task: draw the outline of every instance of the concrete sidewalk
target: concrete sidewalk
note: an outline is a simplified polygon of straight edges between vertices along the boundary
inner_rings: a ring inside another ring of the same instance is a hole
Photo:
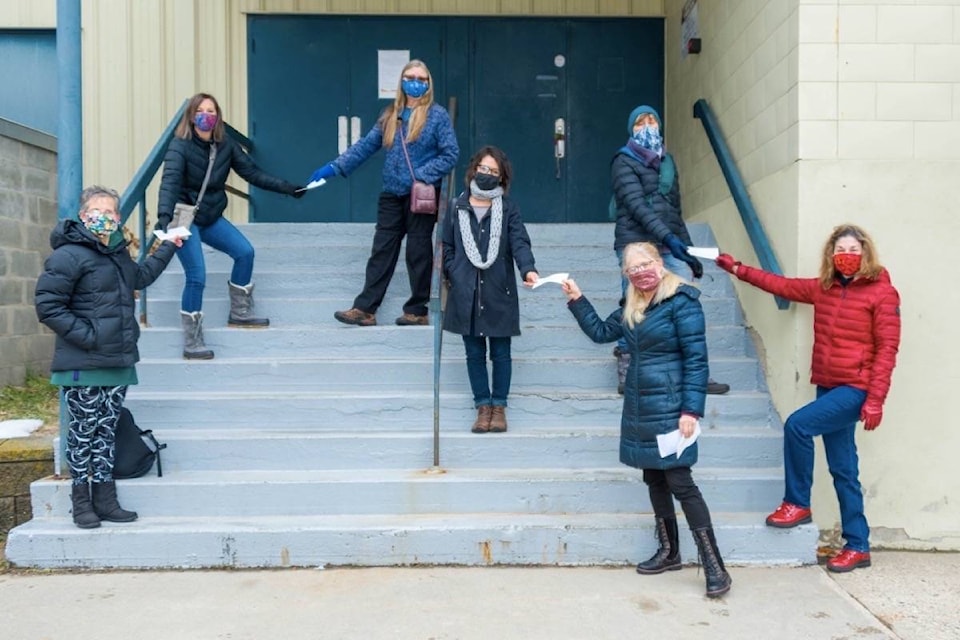
[[[906,640],[960,639],[956,597],[960,590],[960,554],[877,553],[872,568],[834,577],[818,567],[788,568],[732,568],[733,589],[726,598],[712,601],[703,596],[703,577],[694,566],[658,576],[639,576],[629,568],[415,568],[255,571],[117,572],[41,574],[15,573],[0,574],[0,636],[14,640],[82,638],[115,639],[246,639],[389,638],[436,640],[486,638],[526,639],[655,637],[680,639],[777,637],[783,640],[817,638],[898,638]]]

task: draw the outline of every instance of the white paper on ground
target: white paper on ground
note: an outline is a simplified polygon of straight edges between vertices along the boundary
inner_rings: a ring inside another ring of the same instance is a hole
[[[38,419],[15,419],[11,420],[0,421],[0,438],[12,438],[29,436],[32,432],[42,426],[43,421]]]
[[[705,259],[715,259],[719,256],[720,252],[717,247],[689,247],[688,251],[692,256]]]
[[[169,229],[165,232],[158,229],[154,231],[154,235],[162,241],[171,240],[171,241],[176,238],[187,238],[191,236],[191,233],[188,228],[181,226]]]
[[[695,442],[701,433],[701,429],[699,421],[697,421],[692,435],[688,438],[681,437],[679,429],[663,434],[657,435],[657,440],[660,457],[666,457],[675,453],[678,458],[682,455],[684,450]]]
[[[326,179],[320,179],[315,181],[311,182],[304,187],[300,188],[295,191],[299,192],[309,190],[326,184]]]
[[[548,276],[543,277],[539,278],[537,282],[531,286],[535,289],[543,284],[550,283],[554,283],[561,284],[563,280],[569,279],[569,273],[556,273]]]

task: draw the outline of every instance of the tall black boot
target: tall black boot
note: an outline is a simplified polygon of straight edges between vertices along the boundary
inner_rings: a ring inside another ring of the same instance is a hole
[[[89,485],[86,482],[82,484],[73,484],[71,493],[73,521],[77,527],[84,529],[95,528],[101,526],[101,521],[95,512],[91,502]]]
[[[125,510],[119,505],[117,497],[116,486],[114,481],[98,483],[92,483],[92,489],[93,509],[100,519],[111,522],[119,522],[123,523],[135,521],[139,516],[136,512]]]
[[[655,522],[656,526],[655,530],[659,543],[659,548],[651,558],[637,565],[636,569],[638,573],[645,575],[652,575],[674,570],[678,570],[682,568],[679,546],[678,525],[676,518],[664,518],[656,517]]]
[[[692,532],[699,551],[700,558],[704,569],[706,581],[706,596],[713,598],[718,597],[728,592],[732,584],[732,579],[725,569],[725,565],[719,552],[712,527],[699,528]]]

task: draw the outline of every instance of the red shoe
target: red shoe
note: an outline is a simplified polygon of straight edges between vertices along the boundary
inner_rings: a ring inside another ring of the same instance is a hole
[[[832,572],[849,572],[858,568],[863,568],[871,566],[870,552],[860,552],[850,549],[844,548],[839,554],[827,562],[827,568]]]
[[[798,506],[784,501],[777,509],[766,518],[766,525],[779,528],[790,528],[802,524],[806,524],[812,522],[811,509]]]

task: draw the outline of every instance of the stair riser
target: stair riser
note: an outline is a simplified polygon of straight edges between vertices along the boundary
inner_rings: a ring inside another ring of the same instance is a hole
[[[27,532],[13,533],[7,543],[6,556],[17,565],[23,558],[30,566],[53,569],[72,567],[97,568],[199,568],[212,567],[249,568],[435,565],[485,566],[494,565],[549,565],[570,566],[595,565],[632,566],[655,552],[655,534],[648,518],[639,517],[619,527],[539,526],[525,525],[521,519],[508,526],[458,529],[430,528],[340,528],[334,529],[258,530],[210,527],[155,530],[145,526],[134,531],[127,525],[106,525],[91,535],[59,535],[57,545],[44,544],[42,538],[31,537]],[[783,532],[761,527],[715,527],[716,535],[722,556],[728,565],[753,564],[815,564],[817,532],[811,525]],[[688,565],[696,562],[697,552],[690,533],[685,528],[680,531],[681,558]],[[702,589],[703,573],[690,566],[683,568],[685,579]],[[638,588],[643,577],[636,577]]]
[[[259,397],[231,399],[204,395],[182,397],[178,399],[145,397],[138,386],[129,390],[125,404],[134,414],[139,425],[166,433],[182,428],[223,429],[233,431],[238,429],[336,431],[366,431],[433,432],[433,398],[422,394],[411,394],[405,397],[351,397],[343,399],[329,395],[287,397],[276,399]],[[507,412],[511,428],[514,432],[587,431],[598,429],[619,428],[623,399],[611,387],[609,395],[563,398],[516,394],[511,395]],[[707,396],[706,415],[701,421],[704,428],[778,427],[780,423],[766,396],[729,394],[722,396]],[[441,398],[439,416],[441,432],[458,431],[472,423],[476,413],[471,396],[465,392],[460,394],[444,394]]]
[[[334,482],[295,480],[288,482],[242,482],[237,474],[220,482],[191,483],[174,476],[159,478],[151,476],[118,483],[119,499],[124,507],[152,517],[236,517],[389,514],[409,515],[495,513],[539,514],[580,513],[629,513],[651,511],[646,487],[636,471],[624,470],[597,475],[585,472],[582,480],[526,479],[501,480],[497,477],[480,478],[475,474],[462,482],[432,481],[421,472],[411,471],[411,480],[406,482],[348,481],[341,476]],[[700,489],[711,510],[739,512],[769,509],[782,501],[783,481],[779,475],[726,476],[716,479],[697,472]],[[68,483],[34,483],[31,487],[33,513],[51,517],[68,517],[71,508]]]
[[[338,390],[353,391],[360,389],[390,391],[400,389],[420,390],[433,384],[433,361],[424,360],[393,366],[381,360],[233,361],[227,359],[185,362],[178,360],[147,361],[138,369],[140,384],[152,390],[221,391],[261,391],[268,389],[283,391],[305,390],[328,391]],[[513,358],[512,377],[514,387],[519,390],[525,387],[551,388],[561,391],[591,391],[615,389],[617,381],[613,358],[605,356],[601,358],[556,361]],[[759,370],[757,363],[749,360],[718,360],[711,363],[711,375],[716,380],[726,382],[735,390],[754,390],[758,388]],[[440,385],[447,391],[469,389],[465,363],[459,356],[445,356],[441,369]]]

